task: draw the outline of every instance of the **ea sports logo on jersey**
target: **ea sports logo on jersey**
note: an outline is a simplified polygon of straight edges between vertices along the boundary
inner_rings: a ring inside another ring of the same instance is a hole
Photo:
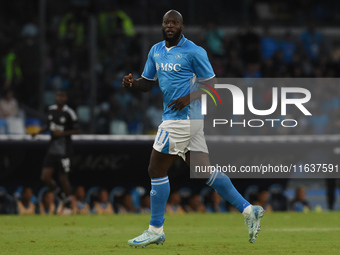
[[[174,56],[176,57],[174,58],[178,60],[182,58],[182,54],[178,53]]]

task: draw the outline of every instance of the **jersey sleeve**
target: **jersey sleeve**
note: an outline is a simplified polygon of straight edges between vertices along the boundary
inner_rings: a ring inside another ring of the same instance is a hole
[[[79,126],[78,118],[75,112],[70,108],[68,108],[68,112],[67,110],[69,117],[69,124],[70,130],[80,129],[80,124]]]
[[[214,77],[215,75],[211,65],[208,58],[206,51],[201,47],[199,47],[193,55],[192,62],[192,68],[197,77],[198,78],[202,79],[206,79],[206,80]]]
[[[78,119],[74,119],[76,120],[72,120],[72,125],[71,123],[72,127],[72,130],[79,129],[80,129],[80,125],[78,121]]]
[[[145,65],[144,70],[141,76],[146,79],[150,80],[154,80],[154,82],[157,78],[157,76],[156,63],[155,63],[153,55],[154,55],[154,47],[152,47],[148,55],[148,57]]]

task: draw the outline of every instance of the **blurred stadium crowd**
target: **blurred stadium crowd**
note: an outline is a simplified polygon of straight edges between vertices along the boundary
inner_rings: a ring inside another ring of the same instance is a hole
[[[41,188],[36,196],[33,192],[32,188],[20,186],[11,196],[4,187],[0,187],[0,214],[17,214],[21,215],[32,214],[108,214],[141,213],[150,213],[150,194],[142,187],[136,187],[128,191],[122,187],[115,187],[110,192],[106,189],[95,187],[90,188],[86,193],[83,186],[76,187],[72,198],[71,207],[64,207],[62,202],[58,195],[53,193],[46,187]],[[195,193],[189,188],[182,188],[178,190],[173,190],[170,194],[166,208],[166,213],[172,214],[199,213],[217,213],[238,212],[235,208],[218,195],[212,188],[207,187],[202,189],[199,193]],[[245,192],[245,196],[251,203],[263,206],[267,212],[276,211],[291,211],[306,212],[312,210],[321,210],[319,205],[312,208],[310,204],[306,199],[306,190],[302,187],[298,187],[295,192],[295,196],[289,201],[283,191],[282,187],[278,184],[274,184],[267,189],[260,189],[256,186],[250,186]]]
[[[47,1],[48,13],[46,20],[46,47],[43,65],[45,70],[43,98],[39,98],[40,61],[39,30],[37,15],[38,6],[31,6],[19,1],[26,13],[8,3],[3,5],[3,14],[0,19],[1,94],[0,109],[0,133],[25,133],[32,126],[40,127],[44,120],[41,112],[37,112],[39,102],[43,101],[45,108],[54,102],[54,91],[59,88],[67,89],[69,96],[69,105],[75,109],[82,125],[84,133],[90,133],[90,95],[91,97],[89,70],[89,31],[88,18],[91,13],[87,8],[76,7],[65,9],[66,4],[62,1],[59,5],[54,1]],[[233,32],[228,32],[220,26],[227,24],[233,24],[229,19],[223,20],[220,14],[213,18],[207,15],[203,24],[201,20],[188,25],[201,25],[200,33],[191,33],[189,38],[206,49],[217,77],[263,78],[268,77],[324,77],[331,78],[338,77],[340,69],[340,42],[337,36],[326,37],[313,22],[307,22],[308,18],[313,17],[321,24],[330,24],[338,19],[332,10],[332,3],[317,1],[306,9],[301,0],[296,2],[302,2],[294,8],[294,12],[283,4],[274,7],[268,4],[278,24],[298,24],[304,27],[303,32],[293,33],[290,25],[282,35],[273,34],[268,22],[259,22],[263,11],[258,5],[249,5],[247,11],[238,11],[243,15],[247,15],[249,22]],[[134,1],[111,4],[100,0],[102,6],[95,14],[97,21],[97,55],[95,65],[97,77],[97,105],[94,110],[95,114],[95,130],[91,133],[102,134],[143,134],[154,133],[161,120],[162,110],[162,97],[157,86],[147,95],[120,88],[123,75],[131,72],[136,78],[141,74],[146,59],[142,47],[148,48],[158,41],[144,40],[145,36],[136,29],[136,25],[160,25],[162,14],[154,12],[138,16],[136,9],[146,7]],[[250,134],[315,134],[338,133],[340,127],[339,94],[340,90],[336,83],[325,87],[314,88],[312,106],[315,112],[309,120],[302,120],[304,128],[283,130],[279,128],[268,130],[262,129]],[[260,87],[255,94],[260,95],[253,101],[258,102],[258,109],[271,103],[271,92],[265,87]],[[185,17],[191,22],[196,15],[191,13],[183,6],[179,5]],[[282,13],[291,13],[290,21],[285,23],[283,18],[276,13],[278,7]],[[249,134],[250,130],[245,128],[229,131],[234,135]],[[242,8],[236,4],[231,4],[227,9],[228,13]],[[154,1],[165,10],[168,4],[164,1]],[[305,22],[297,18],[304,7]],[[254,29],[251,24],[264,24],[262,28]],[[201,8],[196,5],[198,14]],[[54,11],[50,9],[60,6]]]

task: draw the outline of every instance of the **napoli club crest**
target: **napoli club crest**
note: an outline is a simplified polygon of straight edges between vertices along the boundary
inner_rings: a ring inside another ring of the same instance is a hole
[[[176,60],[177,59],[178,60],[182,58],[182,54],[178,53],[175,55]]]

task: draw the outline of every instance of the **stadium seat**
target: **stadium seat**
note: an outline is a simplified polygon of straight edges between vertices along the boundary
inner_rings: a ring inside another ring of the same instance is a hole
[[[15,213],[16,209],[15,201],[14,201],[13,197],[9,195],[5,187],[0,186],[0,214],[11,214]]]
[[[36,118],[28,118],[25,120],[26,132],[28,134],[30,134],[38,132],[40,130],[42,125],[40,120]]]
[[[210,192],[213,191],[213,187],[212,189],[210,186],[206,186],[208,187],[205,187],[201,190],[199,194],[201,199],[201,203],[204,204],[205,204],[205,202]]]
[[[248,202],[249,200],[249,203],[253,204],[257,199],[259,188],[257,185],[253,185],[249,186],[245,191],[244,193],[244,197]]]
[[[85,199],[86,203],[91,207],[89,208],[92,208],[94,201],[94,200],[98,195],[98,191],[101,189],[97,186],[93,186],[95,187],[92,187],[87,191]]]
[[[98,105],[94,107],[94,115],[96,116],[100,113],[102,108],[100,107],[102,106],[98,106]]]
[[[7,128],[7,124],[5,120],[0,118],[0,134],[6,134],[8,133]]]
[[[36,208],[36,213],[40,213],[39,209],[40,209],[39,203],[40,204],[42,202],[43,196],[46,192],[50,190],[47,186],[42,187],[40,190],[39,190],[37,198],[35,199],[36,203],[35,202]],[[58,196],[54,195],[54,203],[57,209],[60,204],[60,198]],[[33,201],[31,200],[33,203],[34,199],[32,197]]]
[[[53,91],[44,91],[43,98],[44,102],[44,106],[49,106],[54,104],[55,102],[55,92]]]
[[[6,194],[8,194],[7,189],[5,187],[1,186],[0,187],[0,192],[2,192]]]
[[[24,120],[22,118],[16,117],[9,117],[11,118],[7,118],[6,121],[9,135],[10,134],[25,134],[26,131],[25,130]]]
[[[114,134],[121,135],[128,134],[128,127],[125,121],[121,120],[114,120],[110,122],[110,134]]]
[[[189,199],[193,193],[191,189],[187,187],[184,187],[178,190],[178,193],[181,197],[181,201],[182,199],[181,205],[183,206],[187,204]]]
[[[16,202],[22,198],[23,186],[19,186],[13,194],[13,198],[15,201]],[[34,195],[36,194],[32,194],[31,202],[34,204],[37,204],[38,202],[38,198]]]
[[[189,198],[192,194],[193,193],[191,189],[187,187],[184,187],[178,190],[179,195],[183,198]]]
[[[116,187],[112,189],[109,195],[109,202],[112,204],[114,204],[114,200],[115,196],[119,196],[123,194],[126,191],[125,188],[121,187]]]
[[[137,187],[136,187],[131,190],[132,202],[136,209],[139,209],[140,207],[140,198],[144,195],[146,191],[145,188],[144,188],[140,186]]]
[[[77,113],[78,119],[80,123],[85,123],[85,124],[90,122],[90,107],[86,105],[80,105],[82,106],[78,106],[76,112],[77,110]]]
[[[45,186],[41,188],[38,193],[37,200],[38,203],[42,202],[42,198],[45,192],[46,192],[50,189],[46,186]]]
[[[203,198],[207,196],[213,189],[209,186],[205,187],[200,191],[200,196]]]
[[[271,193],[280,193],[278,192],[283,193],[284,191],[284,190],[281,184],[273,184],[269,187],[268,192]]]
[[[273,211],[286,211],[288,208],[288,200],[284,193],[284,191],[283,187],[279,184],[274,184],[270,186],[268,190],[269,195],[269,199],[268,200],[272,207]]]
[[[208,187],[204,187],[200,192],[200,196],[202,201],[203,204],[212,190],[213,192],[213,188],[210,187],[210,186],[206,186]],[[221,199],[220,204],[225,204],[226,200],[221,196]]]
[[[19,186],[15,191],[13,194],[13,198],[17,201],[21,199],[23,188],[23,186]]]
[[[139,122],[132,122],[128,124],[128,129],[130,134],[142,134],[143,132],[143,124]]]

